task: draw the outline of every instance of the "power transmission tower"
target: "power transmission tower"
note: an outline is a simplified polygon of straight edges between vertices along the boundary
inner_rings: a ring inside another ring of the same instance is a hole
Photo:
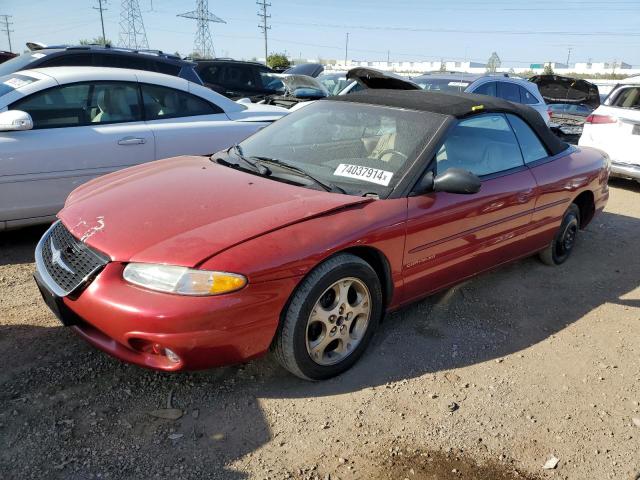
[[[268,24],[268,19],[272,16],[267,14],[267,8],[271,6],[271,4],[266,2],[266,0],[257,0],[257,5],[261,6],[261,11],[258,12],[258,16],[262,19],[262,24],[258,26],[262,30],[264,37],[265,61],[265,65],[267,64],[268,54],[268,30],[272,29]]]
[[[4,29],[3,27],[2,31],[6,32],[9,46],[9,51],[12,52],[11,33],[14,31],[10,29],[10,26],[14,23],[9,21],[9,19],[13,17],[10,15],[0,15],[0,19],[2,19],[2,23],[4,24]]]
[[[568,47],[567,61],[566,62],[567,68],[569,68],[569,64],[571,56],[572,48],[573,47]]]
[[[105,30],[104,26],[103,11],[107,9],[103,6],[103,1],[106,5],[106,0],[98,0],[98,7],[91,7],[95,10],[99,10],[100,14],[100,18],[102,30],[102,41],[103,45],[106,45],[106,41]]]
[[[120,17],[119,46],[134,49],[147,49],[149,48],[141,12],[138,0],[122,0]]]
[[[208,0],[197,0],[196,10],[178,15],[176,16],[191,19],[197,20],[197,27],[194,45],[194,52],[203,58],[210,58],[215,57],[215,52],[209,27],[209,23],[225,23],[227,22],[208,11]]]

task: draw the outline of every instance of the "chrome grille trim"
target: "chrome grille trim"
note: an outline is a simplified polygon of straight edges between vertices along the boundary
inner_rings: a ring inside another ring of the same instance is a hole
[[[91,248],[73,236],[61,222],[57,221],[47,230],[37,245],[35,255],[36,269],[40,277],[51,291],[57,296],[64,297],[74,292],[83,286],[99,272],[109,261],[107,257]]]

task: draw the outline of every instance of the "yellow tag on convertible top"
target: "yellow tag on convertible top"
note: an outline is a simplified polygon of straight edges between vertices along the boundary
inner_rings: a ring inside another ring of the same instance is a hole
[[[476,105],[478,106],[473,106],[471,109],[472,112],[479,111],[477,110],[482,110],[484,107],[484,105]]]

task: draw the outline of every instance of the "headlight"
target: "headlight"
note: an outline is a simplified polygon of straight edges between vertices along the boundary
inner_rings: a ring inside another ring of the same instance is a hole
[[[123,277],[127,282],[156,291],[184,295],[202,296],[215,295],[232,292],[243,288],[247,283],[247,279],[242,275],[231,273],[192,269],[185,267],[153,264],[131,263],[124,268]]]

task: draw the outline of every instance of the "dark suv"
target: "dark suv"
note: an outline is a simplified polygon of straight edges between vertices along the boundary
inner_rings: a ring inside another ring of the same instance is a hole
[[[25,53],[0,65],[0,77],[21,70],[48,67],[71,66],[90,66],[124,68],[151,71],[179,77],[199,84],[203,84],[195,70],[195,64],[184,60],[176,56],[157,51],[134,50],[115,47],[96,45],[89,45],[85,46],[58,46],[46,47]]]
[[[228,59],[213,59],[211,60],[196,60],[196,69],[205,86],[221,94],[233,99],[245,97],[255,100],[281,92],[283,87],[281,81],[275,76],[276,72],[264,65],[256,62],[247,62]]]

